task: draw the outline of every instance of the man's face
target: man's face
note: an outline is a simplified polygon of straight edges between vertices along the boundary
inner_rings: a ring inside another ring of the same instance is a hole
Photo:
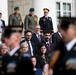
[[[31,15],[34,15],[34,12],[30,12]]]
[[[25,38],[27,41],[30,41],[32,37],[32,33],[31,32],[27,32],[29,33],[26,33]]]
[[[19,12],[19,10],[15,10],[15,13],[18,14]]]
[[[48,12],[44,12],[44,16],[48,16]]]
[[[51,36],[51,34],[50,33],[46,33],[44,36],[45,40],[48,41],[50,40]]]
[[[62,38],[64,42],[68,42],[72,40],[74,37],[76,33],[74,26],[70,27],[66,30],[67,31],[60,29],[60,30],[62,37]]]
[[[2,14],[0,14],[0,18],[2,18]]]
[[[32,63],[35,68],[36,65],[36,58],[31,58]]]
[[[5,44],[8,46],[12,46],[14,44],[16,40],[18,40],[17,36],[15,35],[17,34],[14,34],[12,35],[8,38],[4,37]]]
[[[34,30],[35,30],[35,33],[39,34],[40,32],[40,26],[36,26]]]

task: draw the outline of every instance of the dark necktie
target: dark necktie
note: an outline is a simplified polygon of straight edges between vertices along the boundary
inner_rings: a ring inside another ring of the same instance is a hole
[[[51,51],[51,47],[49,43],[47,43],[48,50]]]
[[[31,50],[30,43],[28,41],[28,45],[30,56],[31,54]]]
[[[41,43],[41,38],[39,34],[38,37],[38,39]]]

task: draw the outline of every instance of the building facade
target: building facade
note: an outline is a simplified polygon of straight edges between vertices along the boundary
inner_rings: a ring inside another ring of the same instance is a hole
[[[8,17],[12,12],[13,14],[13,9],[15,6],[19,6],[20,8],[20,14],[21,12],[23,23],[24,21],[25,16],[29,13],[29,8],[34,7],[35,9],[35,14],[39,16],[38,17],[39,19],[42,15],[43,17],[43,8],[49,8],[50,9],[49,16],[51,16],[53,21],[54,32],[55,31],[57,31],[57,25],[59,21],[57,18],[59,16],[76,16],[76,8],[75,10],[76,6],[76,0],[0,0],[0,12],[4,13],[3,14],[3,18],[6,22],[6,25],[8,25]]]

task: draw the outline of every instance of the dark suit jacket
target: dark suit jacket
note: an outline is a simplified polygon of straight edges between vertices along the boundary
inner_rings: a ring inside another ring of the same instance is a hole
[[[32,41],[30,41],[33,49],[33,53],[34,55],[37,54],[37,48],[34,42]],[[25,40],[22,40],[21,43],[25,42]]]
[[[5,21],[1,19],[1,20],[3,24],[4,27],[5,25]]]
[[[57,32],[53,34],[52,37],[52,42],[55,46],[56,45],[60,42],[61,38],[61,37],[58,32]]]
[[[45,16],[44,16],[40,18],[39,23],[41,27],[41,30],[45,31],[46,30],[51,30],[49,31],[53,30],[53,27],[52,18],[50,17],[47,18],[49,19],[45,18]]]
[[[54,51],[54,49],[55,45],[50,42],[52,41],[49,41],[51,50],[51,52],[48,48],[45,40],[41,43],[44,43],[45,44],[47,48],[47,52],[48,54]]]
[[[34,32],[32,36],[32,40],[36,45],[38,48],[39,46],[44,39],[45,38],[41,35],[40,34],[41,40],[41,42],[39,41],[35,33]]]

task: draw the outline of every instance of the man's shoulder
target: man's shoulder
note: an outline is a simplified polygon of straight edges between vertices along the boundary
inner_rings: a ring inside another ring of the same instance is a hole
[[[37,17],[37,15],[34,15],[34,17]]]
[[[14,13],[12,14],[10,14],[9,17],[14,17]]]
[[[41,19],[46,18],[43,16],[41,17],[39,18]]]

